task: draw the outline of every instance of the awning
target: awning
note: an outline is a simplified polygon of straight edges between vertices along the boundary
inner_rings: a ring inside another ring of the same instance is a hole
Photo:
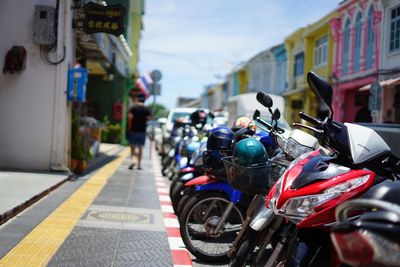
[[[400,85],[400,77],[391,79],[383,81],[382,80],[379,84],[383,87],[386,86],[389,86]],[[370,90],[371,86],[371,84],[367,84],[359,89],[359,91],[366,91]]]

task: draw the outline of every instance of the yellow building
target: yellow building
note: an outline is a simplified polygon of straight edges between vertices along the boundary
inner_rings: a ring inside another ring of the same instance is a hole
[[[127,41],[130,48],[132,52],[132,56],[130,57],[129,68],[129,75],[135,74],[133,75],[138,75],[137,66],[139,59],[139,43],[141,36],[141,32],[143,29],[143,22],[142,18],[144,14],[145,10],[144,11],[145,5],[144,0],[129,0],[129,13],[127,14],[129,17],[129,29]]]
[[[320,20],[308,26],[297,30],[285,39],[285,47],[287,52],[288,64],[287,76],[288,84],[288,89],[284,94],[286,101],[286,118],[289,123],[300,121],[298,114],[301,110],[313,116],[324,116],[327,111],[326,107],[319,103],[317,99],[311,91],[308,86],[306,78],[309,71],[313,71],[325,78],[330,80],[333,56],[333,39],[331,34],[329,21],[336,16],[336,12],[331,12]]]
[[[249,72],[247,64],[244,65],[244,66],[237,71],[237,78],[239,90],[239,94],[242,94],[247,93],[248,89],[249,79]]]

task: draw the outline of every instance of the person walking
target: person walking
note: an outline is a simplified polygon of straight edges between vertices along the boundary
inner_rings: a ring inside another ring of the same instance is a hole
[[[141,165],[142,153],[146,138],[146,128],[147,122],[151,117],[151,113],[149,109],[144,105],[145,100],[145,96],[142,94],[136,96],[132,94],[132,99],[134,104],[128,112],[127,126],[128,132],[128,138],[131,150],[131,163],[128,168],[132,170],[135,165],[134,160],[135,150],[136,146],[138,148],[137,159],[137,169],[141,170],[142,169]]]

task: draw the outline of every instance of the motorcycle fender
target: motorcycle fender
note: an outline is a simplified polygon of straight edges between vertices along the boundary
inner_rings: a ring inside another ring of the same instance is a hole
[[[182,169],[181,168],[181,172],[182,174],[186,173],[190,173],[195,171],[195,168],[193,167],[186,167]]]
[[[263,205],[254,215],[252,220],[250,222],[250,227],[254,230],[258,231],[262,231],[266,226],[270,224],[270,223],[274,217],[274,213],[273,210],[268,208]]]
[[[265,206],[265,198],[260,196],[261,195],[256,195],[253,199],[251,203],[246,212],[246,215],[250,217],[253,215],[254,211],[258,211],[261,207],[261,206]]]
[[[185,186],[191,186],[207,184],[216,181],[215,179],[210,177],[211,176],[203,175],[198,177],[197,177],[191,180],[186,183],[185,182]]]

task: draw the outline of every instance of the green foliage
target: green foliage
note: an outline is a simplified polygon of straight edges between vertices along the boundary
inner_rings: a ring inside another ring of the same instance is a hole
[[[160,118],[165,117],[167,116],[168,112],[167,108],[163,105],[159,103],[156,103],[155,106],[155,113],[154,110],[154,104],[152,103],[150,104],[148,104],[147,107],[149,108],[153,115],[153,118],[156,119]]]
[[[104,143],[113,143],[117,144],[121,143],[122,131],[122,129],[121,124],[118,123],[112,124],[109,119],[107,115],[103,117],[104,128],[102,134],[101,141]]]

